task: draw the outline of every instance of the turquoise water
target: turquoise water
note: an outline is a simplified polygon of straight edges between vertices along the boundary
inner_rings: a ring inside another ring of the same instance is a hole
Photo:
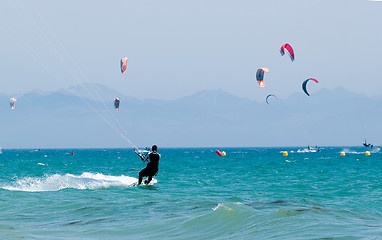
[[[0,234],[3,239],[25,238],[32,239],[260,239],[382,239],[382,184],[381,180],[382,156],[378,148],[371,152],[371,156],[364,156],[365,148],[349,147],[327,147],[316,153],[298,152],[299,148],[226,148],[227,157],[218,157],[213,149],[158,149],[162,156],[156,183],[150,186],[135,186],[138,172],[145,166],[130,149],[10,150],[5,149],[0,156]],[[288,157],[281,156],[284,149],[290,153]],[[340,156],[340,151],[345,151],[347,156]]]

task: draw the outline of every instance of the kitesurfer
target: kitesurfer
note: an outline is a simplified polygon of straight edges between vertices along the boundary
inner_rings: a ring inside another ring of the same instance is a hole
[[[146,168],[143,169],[139,172],[139,176],[138,185],[140,185],[142,181],[143,177],[148,177],[148,179],[144,181],[145,184],[149,184],[152,179],[152,177],[156,175],[158,171],[159,162],[160,156],[161,155],[157,152],[158,148],[156,145],[153,145],[150,153],[145,155],[139,154],[138,155],[142,160],[142,161],[146,162],[148,161]]]
[[[363,144],[366,148],[367,147],[373,148],[373,145],[371,143],[367,143],[366,138],[365,141]]]

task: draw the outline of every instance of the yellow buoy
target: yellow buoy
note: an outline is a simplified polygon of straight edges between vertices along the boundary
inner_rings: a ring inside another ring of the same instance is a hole
[[[283,156],[288,156],[288,152],[286,151],[284,151],[283,154]]]
[[[368,151],[366,151],[365,154],[366,156],[370,156],[370,152]]]
[[[340,156],[345,156],[345,152],[343,150],[340,154]]]
[[[224,151],[221,152],[222,156],[226,156],[226,152]]]

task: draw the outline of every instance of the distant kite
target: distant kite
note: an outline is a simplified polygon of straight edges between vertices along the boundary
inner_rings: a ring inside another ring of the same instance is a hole
[[[17,100],[16,98],[10,98],[9,103],[12,110],[16,109],[15,108],[15,104]]]
[[[114,101],[114,106],[116,110],[116,111],[120,111],[119,110],[120,99],[119,98],[115,98]]]
[[[302,88],[305,93],[309,96],[310,96],[308,92],[306,86],[307,88],[307,84],[309,81],[313,81],[317,83],[319,82],[317,80],[313,78],[310,78],[306,80],[302,83]]]
[[[276,96],[272,94],[268,94],[270,95],[267,95],[266,99],[266,103],[269,104],[268,100],[269,96],[270,98],[271,96],[276,98]]]
[[[121,72],[123,73],[127,70],[128,66],[128,59],[129,58],[125,57],[121,59]]]
[[[265,85],[263,80],[264,76],[264,73],[267,72],[268,74],[269,70],[268,68],[261,68],[259,69],[258,69],[256,74],[256,78],[260,86],[260,87],[265,88]]]
[[[281,46],[280,51],[281,55],[284,56],[285,52],[285,50],[288,54],[292,62],[293,60],[294,62],[295,57],[294,55],[294,51],[292,47],[287,43],[285,43],[285,44]]]

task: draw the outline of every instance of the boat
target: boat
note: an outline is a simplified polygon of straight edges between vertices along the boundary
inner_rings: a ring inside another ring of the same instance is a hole
[[[301,150],[300,148],[297,152],[300,153],[317,152],[320,152],[321,149],[318,147],[317,146],[313,147],[312,147],[308,145],[308,147],[304,149]]]

